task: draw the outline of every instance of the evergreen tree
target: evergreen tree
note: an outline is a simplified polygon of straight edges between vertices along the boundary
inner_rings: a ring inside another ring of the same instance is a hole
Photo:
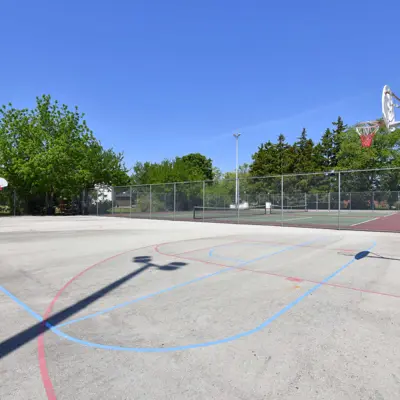
[[[277,161],[277,174],[285,174],[293,172],[293,168],[295,160],[294,159],[294,155],[291,146],[287,143],[284,135],[280,134],[278,137],[278,141],[276,145]]]
[[[335,168],[337,164],[337,161],[334,150],[334,140],[333,136],[334,136],[333,132],[328,128],[327,128],[324,133],[321,139],[320,143],[318,147],[319,153],[314,156],[317,158],[321,164],[321,170],[329,170]]]
[[[333,158],[333,162],[334,166],[337,166],[338,162],[338,156],[340,152],[341,146],[342,143],[344,139],[343,135],[344,135],[348,128],[348,126],[344,124],[344,123],[341,117],[339,116],[337,120],[337,121],[332,123],[334,127],[332,132]]]
[[[294,145],[295,162],[294,167],[294,172],[303,173],[308,172],[312,172],[315,170],[313,152],[314,148],[314,144],[312,140],[307,137],[307,132],[305,128],[303,128],[302,132],[298,140]]]
[[[251,176],[259,177],[264,176],[272,175],[278,173],[277,169],[277,162],[278,158],[277,155],[276,146],[270,141],[262,144],[258,147],[257,152],[252,155],[253,162],[252,163],[249,170]]]

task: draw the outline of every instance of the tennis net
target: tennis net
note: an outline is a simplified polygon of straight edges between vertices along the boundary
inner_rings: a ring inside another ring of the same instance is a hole
[[[242,217],[254,215],[266,215],[267,211],[265,206],[255,206],[247,208],[231,208],[213,207],[209,207],[195,206],[193,212],[193,219],[233,219],[238,217]]]
[[[272,214],[287,213],[292,213],[307,212],[308,210],[307,206],[305,205],[286,206],[276,205],[271,205],[271,207],[266,211]]]

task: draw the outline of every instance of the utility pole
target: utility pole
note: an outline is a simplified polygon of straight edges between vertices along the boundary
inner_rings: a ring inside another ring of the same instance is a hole
[[[239,181],[238,177],[239,167],[239,159],[238,161],[239,155],[239,138],[241,134],[239,133],[233,134],[236,140],[236,178],[235,197],[235,205],[237,209],[239,206]]]

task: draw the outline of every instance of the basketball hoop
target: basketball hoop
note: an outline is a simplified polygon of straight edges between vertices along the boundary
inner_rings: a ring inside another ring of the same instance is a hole
[[[8,184],[7,180],[1,177],[0,178],[0,191],[4,190],[2,189],[8,186]]]
[[[362,122],[356,125],[355,127],[356,131],[360,137],[362,147],[366,148],[367,147],[371,147],[374,137],[381,125],[379,121],[365,121],[367,122]]]

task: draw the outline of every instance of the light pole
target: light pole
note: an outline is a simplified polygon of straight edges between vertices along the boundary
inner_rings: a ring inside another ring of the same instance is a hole
[[[235,205],[237,209],[239,206],[239,189],[238,170],[239,166],[238,162],[239,154],[239,142],[238,140],[241,134],[239,133],[233,134],[236,140],[236,178],[235,197]]]

